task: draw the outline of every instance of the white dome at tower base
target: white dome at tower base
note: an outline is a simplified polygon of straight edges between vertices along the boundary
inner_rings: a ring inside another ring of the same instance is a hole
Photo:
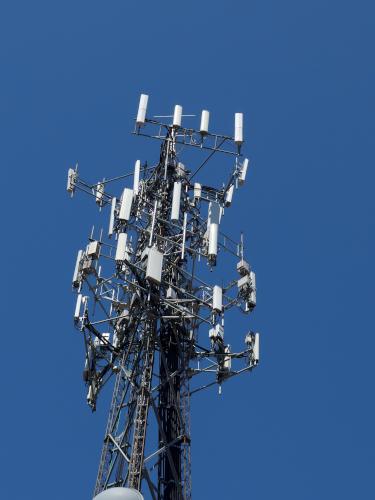
[[[92,500],[144,500],[144,499],[140,492],[131,488],[115,487],[103,491]]]

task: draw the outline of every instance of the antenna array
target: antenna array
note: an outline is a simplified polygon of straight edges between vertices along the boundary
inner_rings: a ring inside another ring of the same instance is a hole
[[[182,106],[176,105],[170,123],[147,118],[148,96],[142,93],[133,134],[160,140],[160,158],[153,167],[137,159],[133,172],[93,184],[85,182],[78,174],[78,166],[69,169],[67,189],[72,196],[77,189],[93,196],[100,210],[109,209],[109,222],[107,236],[102,229],[98,235],[92,230],[86,247],[78,251],[73,278],[73,287],[77,294],[74,322],[84,341],[85,361],[83,376],[87,389],[87,403],[95,410],[99,393],[110,379],[114,377],[114,387],[94,494],[112,489],[124,488],[124,500],[132,489],[141,491],[145,482],[151,498],[162,500],[189,500],[191,496],[190,423],[190,398],[193,393],[227,380],[241,373],[250,371],[259,363],[259,334],[252,331],[246,332],[242,350],[233,352],[224,335],[224,318],[229,309],[236,308],[243,313],[250,313],[256,305],[256,287],[255,274],[244,257],[243,236],[238,243],[225,235],[220,229],[225,211],[231,205],[235,190],[245,182],[249,161],[240,154],[243,141],[243,113],[235,113],[234,138],[209,132],[210,114],[206,109],[202,112],[199,130],[182,127]],[[196,176],[216,152],[232,157],[232,172],[220,189],[196,182]],[[224,285],[209,282],[205,277],[226,254],[233,261],[238,275]],[[187,146],[209,152],[208,156],[193,168],[181,163],[180,146]],[[155,421],[158,436],[155,448],[146,438],[148,422]],[[116,182],[122,186],[115,196],[108,188]]]

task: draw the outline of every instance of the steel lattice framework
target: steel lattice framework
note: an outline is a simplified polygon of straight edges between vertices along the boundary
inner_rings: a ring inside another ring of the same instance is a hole
[[[255,274],[244,259],[243,238],[237,243],[219,230],[223,213],[231,204],[234,190],[244,183],[249,162],[241,156],[242,134],[242,114],[236,113],[235,137],[208,133],[208,112],[203,110],[200,131],[181,127],[182,107],[176,106],[171,125],[145,117],[148,97],[142,94],[134,134],[161,140],[160,159],[152,166],[136,161],[134,172],[93,184],[85,182],[78,174],[78,166],[68,172],[68,191],[81,190],[94,197],[100,209],[110,208],[108,238],[103,236],[103,229],[96,239],[93,229],[86,248],[78,253],[72,284],[77,294],[74,321],[84,340],[86,358],[83,376],[88,388],[87,403],[95,410],[98,396],[103,386],[114,376],[114,386],[94,494],[116,486],[126,486],[140,491],[146,487],[153,500],[189,500],[191,496],[190,421],[190,398],[193,393],[255,368],[259,360],[259,334],[250,331],[246,334],[243,352],[231,352],[230,346],[224,342],[224,314],[234,306],[244,313],[252,312],[256,304]],[[233,167],[225,184],[220,188],[199,184],[195,176],[215,153],[222,153],[232,158]],[[234,259],[239,275],[223,286],[209,284],[202,277],[206,267],[213,268],[224,252]],[[182,165],[179,151],[186,146],[197,148],[207,156],[191,170]],[[155,421],[158,436],[154,448],[147,438],[148,422]],[[108,192],[113,182],[122,183],[122,194],[118,197]],[[206,333],[207,342],[197,338],[199,329]],[[211,378],[202,382],[197,374]]]

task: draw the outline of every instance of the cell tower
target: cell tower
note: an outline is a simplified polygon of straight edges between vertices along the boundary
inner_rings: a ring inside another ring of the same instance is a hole
[[[87,402],[95,410],[99,392],[114,377],[114,388],[94,492],[96,500],[143,498],[141,492],[154,500],[191,500],[190,415],[190,398],[192,394],[233,377],[253,369],[259,362],[259,334],[252,331],[246,333],[242,350],[234,352],[224,338],[224,315],[234,306],[244,313],[250,313],[256,305],[256,289],[255,274],[244,257],[243,236],[237,243],[219,229],[225,212],[231,205],[234,191],[244,184],[249,162],[240,155],[243,139],[243,114],[235,113],[234,137],[209,133],[209,112],[203,109],[199,130],[182,127],[182,107],[176,104],[173,116],[147,118],[148,96],[142,93],[133,134],[161,141],[160,157],[154,165],[136,160],[133,172],[91,184],[79,178],[78,167],[69,169],[67,190],[72,196],[77,189],[93,196],[100,210],[109,208],[108,236],[92,230],[86,248],[78,252],[72,285],[78,295],[73,320],[84,340],[85,358],[83,377],[88,389]],[[217,152],[229,159],[230,173],[221,188],[197,183],[197,175]],[[220,258],[238,274],[224,286],[219,275],[214,283],[208,283]],[[199,162],[187,167],[181,161],[182,152],[194,147],[200,157]],[[120,183],[120,189],[113,195],[112,184]]]

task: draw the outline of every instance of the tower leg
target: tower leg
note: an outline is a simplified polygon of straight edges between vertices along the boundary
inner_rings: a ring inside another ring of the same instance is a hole
[[[160,421],[159,426],[159,448],[168,447],[162,454],[159,464],[158,484],[159,496],[159,500],[183,500],[181,482],[181,428],[180,395],[179,356],[177,342],[172,330],[169,328],[161,334],[161,343],[162,347],[160,357],[160,379],[161,387],[159,395],[159,417]]]

